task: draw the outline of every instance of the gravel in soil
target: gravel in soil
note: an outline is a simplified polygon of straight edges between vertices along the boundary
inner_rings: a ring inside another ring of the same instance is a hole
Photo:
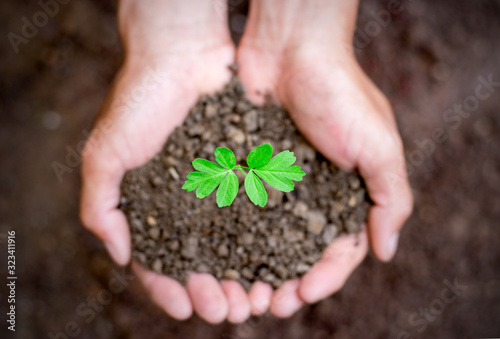
[[[175,130],[164,145],[163,150],[144,166],[128,172],[122,181],[120,207],[128,219],[132,236],[133,258],[149,269],[170,276],[185,284],[191,271],[209,273],[220,279],[239,280],[247,290],[254,281],[260,280],[278,287],[286,280],[302,276],[320,258],[324,249],[340,234],[359,232],[365,220],[369,202],[362,179],[358,174],[341,170],[318,153],[305,141],[284,109],[270,102],[258,107],[244,98],[244,89],[235,76],[224,89],[215,94],[202,96],[190,112],[184,124]],[[302,182],[297,182],[292,192],[284,193],[266,185],[268,203],[263,209],[250,202],[244,191],[243,180],[239,172],[240,190],[231,207],[218,208],[215,199],[215,192],[203,199],[198,199],[194,193],[181,189],[187,174],[194,170],[191,163],[196,157],[213,161],[215,147],[227,147],[234,151],[238,163],[243,164],[250,150],[259,145],[268,142],[272,144],[275,154],[290,149],[297,158],[296,163],[307,173]]]

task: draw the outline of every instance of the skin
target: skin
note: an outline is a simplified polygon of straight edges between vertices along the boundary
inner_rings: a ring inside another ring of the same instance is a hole
[[[365,229],[360,235],[343,236],[335,240],[325,252],[322,259],[303,278],[287,281],[276,292],[267,284],[256,282],[247,294],[239,283],[232,281],[219,281],[207,274],[192,274],[186,289],[171,278],[148,271],[134,261],[132,268],[156,304],[175,319],[187,319],[194,312],[211,324],[227,320],[234,323],[244,322],[251,314],[258,315],[269,311],[277,317],[289,317],[305,303],[316,302],[339,290],[367,253],[369,245],[380,260],[389,261],[396,251],[399,230],[411,212],[412,196],[404,170],[404,161],[402,145],[389,103],[362,71],[352,55],[344,50],[351,44],[357,9],[357,2],[329,1],[253,1],[245,33],[237,52],[230,39],[223,5],[217,6],[206,0],[151,0],[147,3],[128,0],[121,0],[119,8],[119,27],[126,54],[125,61],[96,120],[92,134],[83,152],[81,215],[82,223],[103,241],[112,258],[121,266],[130,263],[130,235],[125,216],[117,209],[121,179],[127,170],[143,165],[159,151],[170,133],[183,121],[200,94],[213,92],[222,87],[232,76],[226,67],[237,59],[240,78],[246,87],[249,99],[255,102],[263,102],[257,90],[270,92],[275,100],[287,107],[300,130],[321,153],[344,169],[358,169],[365,180],[371,197],[375,204],[371,209]],[[397,180],[387,181],[388,175],[396,175]]]
[[[339,290],[357,265],[361,262],[367,252],[369,241],[376,256],[383,261],[388,261],[394,256],[400,229],[411,212],[413,202],[410,188],[402,166],[404,159],[402,144],[390,105],[385,97],[363,72],[351,53],[346,52],[346,48],[352,41],[358,5],[354,2],[312,0],[308,1],[252,2],[249,21],[237,53],[237,59],[240,66],[240,77],[253,101],[261,102],[263,98],[256,91],[264,89],[272,94],[276,100],[287,108],[301,131],[320,152],[342,168],[347,170],[358,169],[365,180],[370,196],[376,205],[370,209],[366,229],[357,239],[353,236],[339,237],[325,252],[323,258],[302,278],[281,287],[271,298],[271,312],[277,316],[284,317],[290,316],[303,304],[299,301],[312,303],[322,299]],[[399,180],[388,182],[388,174],[396,174]],[[281,302],[276,295],[280,293],[284,294]]]

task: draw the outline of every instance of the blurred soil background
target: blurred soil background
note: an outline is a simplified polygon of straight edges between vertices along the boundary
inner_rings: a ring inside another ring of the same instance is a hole
[[[80,167],[77,160],[60,183],[52,168],[53,161],[66,164],[67,146],[75,151],[84,140],[123,57],[116,28],[116,2],[82,0],[60,5],[59,11],[16,53],[6,37],[10,31],[20,35],[23,17],[30,18],[42,8],[35,1],[4,1],[0,3],[0,75],[0,249],[0,338],[46,338],[63,330],[68,323],[79,331],[78,338],[309,338],[479,338],[500,337],[500,87],[495,87],[487,99],[476,99],[477,107],[469,116],[446,113],[455,104],[472,105],[479,77],[500,81],[500,1],[402,1],[401,12],[390,16],[390,22],[379,24],[373,13],[387,8],[388,0],[361,1],[356,53],[364,69],[389,98],[395,111],[411,168],[410,177],[415,197],[415,211],[401,234],[400,248],[393,263],[381,264],[370,254],[339,293],[317,304],[305,307],[290,319],[281,320],[270,316],[259,317],[237,327],[226,323],[213,327],[194,317],[182,323],[165,315],[151,303],[137,281],[131,281],[123,291],[106,300],[103,293],[118,270],[112,263],[101,243],[81,227],[78,217]],[[17,282],[17,323],[15,335],[6,330],[6,234],[8,230],[16,230]],[[240,0],[229,0],[230,24],[236,41],[242,36],[248,4]],[[420,148],[415,141],[431,140],[435,134],[445,133],[444,142]],[[468,288],[457,296],[444,290],[455,281]],[[92,312],[87,304],[97,297],[108,303]],[[443,298],[456,297],[447,304]]]

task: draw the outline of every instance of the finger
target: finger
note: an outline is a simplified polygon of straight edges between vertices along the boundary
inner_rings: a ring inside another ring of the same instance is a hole
[[[248,297],[244,289],[241,284],[235,281],[227,280],[221,281],[221,286],[228,302],[229,308],[227,318],[228,321],[232,323],[241,323],[248,319],[250,315],[250,302]]]
[[[249,299],[251,307],[251,315],[260,315],[265,313],[269,308],[273,292],[273,288],[268,284],[258,281],[252,285],[252,286],[248,294]]]
[[[215,324],[222,322],[228,316],[228,302],[219,282],[211,275],[207,274],[192,273],[188,282],[187,288],[192,304],[195,310],[200,317],[210,323]]]
[[[368,248],[368,241],[366,231],[361,232],[363,233],[343,236],[335,240],[327,249],[324,254],[322,259],[311,268],[301,280],[299,290],[299,294],[302,300],[309,303],[313,303],[325,298],[341,289],[344,284],[353,271],[360,263],[366,255]]]
[[[295,279],[286,281],[274,292],[271,301],[270,310],[273,315],[280,318],[285,318],[290,316],[300,309],[305,302],[299,297],[298,291],[300,284],[300,279]]]
[[[130,259],[130,236],[127,222],[123,213],[116,208],[118,204],[120,194],[119,189],[122,176],[125,171],[119,159],[109,154],[105,146],[88,142],[83,152],[82,173],[82,189],[80,215],[82,222],[86,228],[92,232],[104,242],[108,251],[115,262],[120,265],[124,265],[128,263]]]
[[[376,203],[370,210],[368,217],[368,229],[373,250],[379,259],[385,261],[390,261],[396,252],[400,229],[411,213],[413,205],[413,199],[406,172],[402,146],[399,137],[395,137],[387,133],[374,138],[369,142],[384,151],[377,154],[369,147],[365,148],[360,155],[359,170],[366,184],[370,197]]]
[[[180,283],[173,279],[163,275],[144,269],[141,265],[136,262],[132,262],[132,268],[137,276],[141,281],[147,291],[154,302],[168,314],[174,318],[180,320],[188,319],[192,314],[192,306],[187,291]]]

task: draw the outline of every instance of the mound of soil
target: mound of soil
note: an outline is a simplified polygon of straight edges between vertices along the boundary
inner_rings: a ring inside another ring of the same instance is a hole
[[[148,163],[127,173],[122,182],[120,207],[128,219],[132,236],[133,258],[149,269],[167,275],[185,283],[190,271],[210,273],[219,279],[232,279],[240,281],[247,290],[255,280],[267,282],[277,288],[283,281],[303,275],[321,256],[324,249],[338,234],[359,232],[364,221],[369,203],[362,179],[356,174],[340,170],[314,150],[300,134],[284,109],[271,103],[258,107],[244,98],[244,89],[235,76],[221,92],[201,97],[189,114],[184,124],[176,129],[165,144],[163,150]],[[273,144],[274,155],[284,150],[292,150],[297,158],[296,163],[307,173],[302,182],[296,182],[295,191],[283,193],[267,185],[268,204],[263,208],[254,205],[247,197],[240,177],[240,190],[231,207],[218,208],[215,199],[215,192],[203,199],[198,199],[194,193],[181,189],[187,174],[194,170],[191,163],[196,157],[214,161],[214,148],[224,146],[233,150],[239,164],[243,164],[251,149],[266,142]]]

